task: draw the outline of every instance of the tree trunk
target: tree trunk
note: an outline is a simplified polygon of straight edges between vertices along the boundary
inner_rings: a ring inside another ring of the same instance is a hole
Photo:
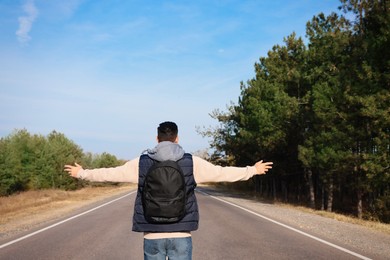
[[[307,183],[309,188],[309,207],[314,209],[315,207],[315,195],[314,186],[312,170],[310,169],[309,168],[306,172],[307,179]]]
[[[272,188],[273,196],[273,200],[276,201],[276,183],[275,178],[272,178]]]
[[[362,200],[363,194],[361,190],[362,189],[358,189],[357,194],[357,216],[360,220],[362,217],[363,213],[363,209]]]
[[[260,177],[258,176],[254,176],[253,178],[255,190],[255,193],[259,193]]]
[[[325,208],[325,193],[324,184],[322,184],[321,187],[321,210],[324,210]]]
[[[259,192],[262,197],[263,195],[263,185],[262,178],[260,178],[259,188]]]
[[[283,179],[282,184],[283,198],[284,202],[288,202],[288,193],[286,181],[285,182]]]
[[[334,187],[333,185],[333,181],[332,177],[329,181],[328,188],[327,205],[327,210],[328,212],[332,212],[333,198],[333,191]]]

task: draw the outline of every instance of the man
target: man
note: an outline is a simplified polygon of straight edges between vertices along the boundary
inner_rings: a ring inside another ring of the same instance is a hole
[[[169,160],[177,162],[183,172],[187,189],[191,189],[195,188],[196,184],[215,182],[233,182],[247,180],[254,175],[265,174],[268,170],[272,168],[272,162],[267,162],[259,161],[254,166],[240,167],[223,167],[214,165],[199,157],[184,152],[183,148],[178,143],[178,129],[176,124],[172,122],[162,122],[157,129],[157,137],[158,145],[153,149],[145,151],[147,153],[126,163],[122,166],[111,168],[104,168],[89,170],[84,170],[79,164],[75,163],[75,166],[69,165],[65,165],[65,169],[72,177],[84,179],[97,182],[124,182],[137,183],[139,187],[136,198],[133,220],[133,231],[138,232],[144,232],[144,260],[155,259],[184,259],[182,260],[192,259],[192,246],[191,231],[197,230],[199,218],[197,201],[193,191],[187,198],[185,214],[181,220],[175,223],[163,224],[149,223],[143,214],[142,197],[140,190],[143,186],[146,174],[155,161],[165,161]]]

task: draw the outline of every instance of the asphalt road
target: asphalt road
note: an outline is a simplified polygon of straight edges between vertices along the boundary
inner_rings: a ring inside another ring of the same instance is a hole
[[[197,196],[199,204],[201,217],[199,230],[193,233],[193,259],[197,260],[232,259],[359,259],[359,257],[343,250],[299,233],[286,227],[263,218],[253,213],[217,200],[213,197],[198,192]],[[95,259],[143,259],[143,235],[131,231],[131,224],[135,194],[133,193],[87,212],[80,212],[71,218],[67,217],[55,223],[50,223],[46,229],[33,230],[28,233],[0,242],[0,259],[35,259],[40,260],[51,259]]]

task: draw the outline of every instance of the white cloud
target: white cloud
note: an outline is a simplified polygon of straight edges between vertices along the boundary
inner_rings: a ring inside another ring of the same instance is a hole
[[[24,16],[20,16],[18,19],[19,23],[19,27],[16,33],[18,40],[21,44],[26,44],[30,41],[31,37],[30,38],[29,33],[32,27],[33,22],[34,22],[38,15],[38,10],[35,5],[33,0],[27,0],[23,6],[23,11],[24,11],[26,15]]]

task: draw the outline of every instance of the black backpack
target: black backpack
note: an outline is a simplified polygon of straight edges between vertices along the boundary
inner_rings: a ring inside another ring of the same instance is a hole
[[[186,192],[186,186],[183,171],[176,161],[164,161],[162,162],[155,162],[148,171],[145,177],[142,195],[142,201],[145,219],[150,223],[161,224],[165,224],[174,223],[179,221],[185,216]]]

